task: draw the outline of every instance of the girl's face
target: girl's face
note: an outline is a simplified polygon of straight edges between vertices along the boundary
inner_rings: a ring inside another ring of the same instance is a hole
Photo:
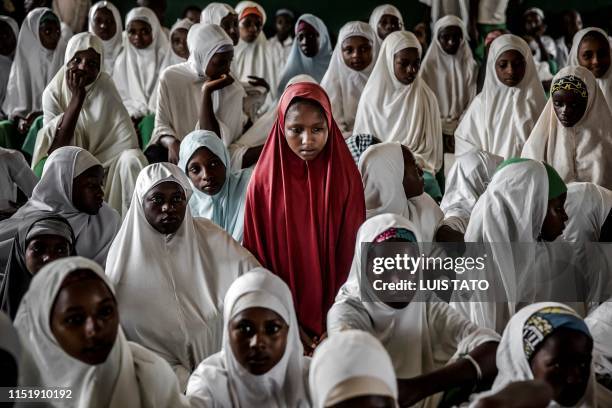
[[[405,85],[410,85],[416,78],[420,67],[421,59],[417,48],[412,47],[401,50],[394,55],[394,72],[396,77],[399,82]]]
[[[129,23],[128,28],[128,37],[129,41],[132,45],[138,49],[145,49],[151,45],[153,41],[152,29],[151,25],[146,22],[138,20],[134,20]]]
[[[237,361],[253,375],[263,375],[273,368],[282,358],[285,352],[289,327],[282,317],[270,309],[258,307],[245,309],[232,318],[229,323],[229,338],[232,351]]]
[[[187,59],[189,58],[189,52],[187,44],[187,38],[188,30],[181,28],[174,30],[171,37],[171,42],[172,48],[175,54],[182,58]]]
[[[455,55],[457,52],[463,38],[463,34],[461,28],[456,26],[448,26],[443,28],[439,31],[437,39],[443,51],[450,55]]]
[[[557,117],[564,127],[572,127],[578,123],[584,115],[586,111],[588,99],[580,97],[580,96],[576,91],[560,89],[554,92],[552,96],[554,110]]]
[[[377,27],[377,33],[379,37],[383,40],[390,34],[401,29],[399,18],[393,15],[388,14],[384,14],[379,20]]]
[[[217,79],[221,77],[221,75],[229,75],[232,61],[234,55],[234,51],[232,50],[227,52],[215,53],[211,58],[206,68],[205,73],[206,76],[211,79]]]
[[[9,56],[13,54],[16,48],[16,44],[17,40],[13,31],[9,24],[4,21],[0,21],[0,55]]]
[[[311,58],[315,57],[319,51],[319,35],[317,32],[309,30],[303,30],[298,33],[297,38],[301,51],[306,57]]]
[[[562,234],[565,227],[565,223],[568,221],[568,217],[564,209],[564,205],[567,197],[567,193],[563,193],[558,197],[549,200],[548,203],[547,212],[543,224],[541,234],[542,239],[546,241],[553,241]]]
[[[539,14],[534,12],[530,12],[524,16],[523,23],[524,32],[530,35],[535,35],[543,32],[544,28],[544,22]]]
[[[331,408],[393,408],[397,406],[393,398],[387,396],[377,395],[367,395],[365,396],[360,396],[349,399],[338,403],[331,406]]]
[[[285,120],[284,129],[286,141],[293,152],[304,161],[309,161],[315,159],[322,151],[325,147],[328,137],[328,126],[326,118],[321,107],[313,105],[312,103],[296,102],[289,107],[285,115]]]
[[[112,11],[107,8],[99,8],[95,13],[93,17],[93,29],[94,33],[104,41],[111,40],[116,33],[117,29],[116,23]]]
[[[232,40],[235,47],[238,43],[240,38],[238,15],[234,13],[230,13],[222,19],[220,23],[220,27],[225,31]]]
[[[361,71],[368,67],[371,63],[373,58],[372,51],[372,46],[367,38],[360,36],[352,36],[345,39],[342,43],[342,55],[344,63],[353,70],[357,71]]]
[[[119,318],[116,300],[104,282],[90,270],[76,270],[65,279],[52,307],[50,321],[51,330],[55,338],[64,351],[72,357],[86,364],[95,365],[104,363],[110,353],[115,342],[119,325]]]
[[[143,207],[146,219],[153,228],[162,234],[171,234],[176,232],[180,227],[185,217],[187,202],[184,190],[177,182],[167,181],[159,184],[152,188],[146,193],[144,198]]]
[[[602,36],[599,32],[588,33],[581,41],[578,50],[578,61],[580,65],[590,70],[596,78],[600,78],[604,76],[608,70],[611,62],[610,45],[607,39]]]
[[[57,259],[66,257],[71,254],[71,245],[64,237],[56,235],[45,234],[36,236],[28,241],[25,252],[25,262],[27,270],[33,275],[37,273],[43,266]]]
[[[101,164],[90,168],[82,173],[73,180],[72,192],[72,202],[76,209],[84,213],[91,215],[96,215],[102,206],[104,197],[103,183],[104,181],[104,170]]]
[[[61,30],[59,22],[55,20],[47,20],[40,24],[39,29],[39,36],[41,43],[43,47],[49,50],[55,50],[57,46],[61,36]]]
[[[263,27],[263,21],[261,17],[254,14],[250,14],[239,21],[239,27],[240,39],[248,43],[254,42],[260,34]]]
[[[67,65],[68,70],[84,77],[85,81],[85,85],[89,85],[95,81],[100,71],[100,67],[101,59],[99,54],[91,48],[86,50],[77,52]]]
[[[501,82],[508,87],[512,87],[516,86],[521,82],[525,75],[526,69],[526,63],[525,59],[519,51],[515,50],[509,50],[502,53],[496,61],[495,66],[496,75]]]
[[[543,381],[549,384],[553,390],[553,399],[558,403],[564,406],[575,406],[584,395],[588,384],[592,355],[593,341],[583,333],[575,330],[561,328],[544,340],[540,347],[531,358],[530,364],[534,379]]]
[[[404,160],[404,173],[402,183],[407,199],[421,195],[424,191],[424,185],[423,172],[416,162],[415,158],[408,148],[402,145],[402,152]]]
[[[282,38],[287,38],[290,34],[293,28],[293,20],[289,15],[283,14],[275,17],[275,26],[278,36]]]
[[[221,159],[205,147],[201,147],[194,152],[189,161],[186,167],[186,173],[196,188],[206,194],[212,196],[218,193],[222,188],[226,179],[226,168]]]

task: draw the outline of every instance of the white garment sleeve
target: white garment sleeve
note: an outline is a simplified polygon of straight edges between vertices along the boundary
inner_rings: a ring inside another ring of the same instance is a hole
[[[163,74],[162,74],[156,91],[157,95],[156,102],[154,129],[149,145],[156,144],[163,135],[170,135],[176,137],[177,135],[172,123],[172,117],[170,107],[171,107],[171,103],[168,92],[168,84]]]
[[[330,309],[327,316],[327,331],[329,335],[345,330],[354,329],[366,331],[372,333],[373,328],[370,317],[366,310],[359,306],[357,300],[347,299],[345,300],[337,301]]]
[[[9,166],[9,176],[11,179],[28,198],[31,197],[33,189],[37,183],[38,179],[29,167],[25,159],[21,153],[17,151],[12,152],[8,161]]]

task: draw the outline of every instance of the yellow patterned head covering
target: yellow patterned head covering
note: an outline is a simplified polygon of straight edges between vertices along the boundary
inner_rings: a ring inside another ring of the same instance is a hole
[[[586,84],[580,79],[576,76],[570,75],[561,78],[555,81],[551,87],[550,94],[553,95],[556,91],[561,90],[565,90],[572,91],[577,94],[584,99],[588,99],[588,94]]]

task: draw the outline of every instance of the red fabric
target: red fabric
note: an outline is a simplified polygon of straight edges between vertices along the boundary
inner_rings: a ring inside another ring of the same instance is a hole
[[[246,7],[242,12],[239,17],[239,20],[241,20],[245,18],[245,17],[249,15],[254,14],[258,16],[263,20],[263,16],[259,9],[256,7]]]
[[[305,21],[304,20],[300,20],[297,27],[296,33],[299,33],[303,31],[318,34],[318,31],[311,25]]]
[[[288,87],[279,101],[277,116],[247,190],[244,229],[244,246],[254,254],[262,265],[274,272],[288,284],[292,292],[300,325],[311,335],[320,335],[326,331],[326,315],[341,285],[346,281],[352,260],[357,231],[365,219],[365,202],[361,178],[343,137],[332,116],[330,103],[326,93],[319,85],[311,83],[297,83]],[[284,122],[285,113],[292,100],[297,97],[310,99],[319,103],[325,111],[329,130],[327,145],[316,158],[308,162],[301,159],[290,148],[285,139]]]

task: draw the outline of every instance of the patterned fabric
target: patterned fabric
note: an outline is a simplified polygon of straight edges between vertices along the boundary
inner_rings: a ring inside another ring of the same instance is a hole
[[[573,75],[569,75],[561,78],[554,82],[551,88],[550,93],[551,95],[560,90],[565,90],[572,91],[577,94],[583,99],[588,99],[588,94],[586,84],[582,80],[577,77]]]
[[[391,239],[397,238],[405,240],[409,242],[416,242],[416,238],[413,232],[409,231],[408,229],[402,228],[398,228],[392,227],[377,236],[374,240],[375,243],[379,243],[384,242]]]
[[[380,142],[373,135],[369,134],[355,134],[346,139],[347,144],[350,152],[357,165],[360,157],[367,148],[374,144]]]

